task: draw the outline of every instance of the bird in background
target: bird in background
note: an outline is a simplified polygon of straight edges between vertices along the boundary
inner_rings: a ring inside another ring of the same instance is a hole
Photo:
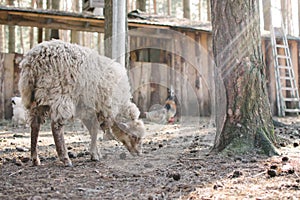
[[[161,124],[169,123],[170,124],[175,122],[175,118],[177,109],[176,102],[177,101],[173,87],[171,86],[172,87],[168,88],[168,95],[163,105],[157,104],[152,106],[149,110],[149,112],[145,112],[146,118],[147,119],[153,122]]]
[[[164,107],[165,108],[167,112],[166,113],[166,118],[168,122],[169,123],[173,123],[175,122],[175,118],[177,110],[176,99],[175,92],[173,87],[172,85],[169,89],[168,87],[168,97],[166,99]]]

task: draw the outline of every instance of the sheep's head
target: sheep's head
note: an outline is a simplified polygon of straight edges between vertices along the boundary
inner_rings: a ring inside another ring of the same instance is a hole
[[[16,107],[17,106],[22,107],[23,106],[21,97],[12,97],[11,99],[12,107]]]
[[[145,129],[144,124],[142,120],[137,120],[137,119],[131,121],[127,123],[115,123],[112,127],[113,134],[115,135],[116,139],[117,139],[124,144],[124,145],[132,155],[140,155],[142,151],[142,138],[145,132]]]

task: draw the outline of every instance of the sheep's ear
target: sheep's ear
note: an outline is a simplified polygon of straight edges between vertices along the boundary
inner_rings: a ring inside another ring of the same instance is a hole
[[[124,123],[119,123],[118,126],[121,130],[126,131],[124,130],[128,130],[128,125]]]

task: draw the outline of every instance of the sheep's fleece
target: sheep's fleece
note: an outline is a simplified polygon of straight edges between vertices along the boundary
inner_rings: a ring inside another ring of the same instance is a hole
[[[118,63],[106,57],[100,55],[94,50],[74,44],[67,43],[59,40],[51,40],[40,44],[31,49],[22,60],[21,65],[22,69],[19,84],[19,89],[21,93],[23,103],[26,108],[30,109],[34,103],[35,106],[50,106],[50,111],[51,119],[57,122],[62,122],[76,116],[80,118],[89,110],[94,111],[114,120],[126,118],[129,119],[138,119],[140,113],[136,105],[131,102],[131,92],[126,69]]]

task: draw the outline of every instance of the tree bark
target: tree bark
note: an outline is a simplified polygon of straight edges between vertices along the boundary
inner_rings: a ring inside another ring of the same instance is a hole
[[[4,52],[4,33],[3,29],[4,25],[0,25],[0,52]]]
[[[189,19],[191,18],[190,9],[190,0],[183,0],[183,14],[184,16],[182,17]]]
[[[211,21],[211,4],[210,1],[212,0],[207,0],[207,21]]]
[[[105,0],[105,9],[104,13],[105,19],[105,29],[104,42],[105,56],[110,57],[111,59],[112,55],[112,20],[113,15],[112,8],[113,0]]]
[[[215,74],[216,80],[216,116],[217,132],[212,152],[228,151],[238,153],[245,153],[254,150],[259,149],[264,153],[269,155],[278,154],[274,145],[276,141],[266,86],[265,73],[265,67],[262,59],[258,0],[236,0],[234,1],[226,0],[224,1],[211,1],[212,11],[213,51],[217,74]]]
[[[43,28],[38,28],[38,43],[41,43],[43,40]],[[43,0],[37,0],[37,8],[43,8]]]
[[[136,0],[136,9],[138,9],[142,11],[146,11],[146,0]]]
[[[71,30],[71,43],[75,43],[79,44],[79,32],[75,30]],[[78,0],[74,0],[72,3],[72,8],[73,12],[77,12],[80,11],[79,5],[79,1]],[[100,44],[101,43],[97,44],[100,45]]]
[[[283,24],[285,28],[287,34],[289,34],[293,35],[292,26],[293,26],[292,21],[292,13],[291,0],[281,0],[281,8]]]
[[[30,50],[34,45],[34,28],[32,27],[30,27],[29,34],[29,38]],[[36,1],[32,0],[31,2],[31,6],[32,8],[36,8],[35,3],[36,5]]]
[[[59,30],[57,29],[51,29],[51,32],[50,39],[59,39]],[[59,10],[60,0],[53,0],[52,3],[52,10]]]
[[[171,0],[167,0],[167,7],[168,13],[167,11],[169,17],[170,15],[171,17]]]
[[[299,21],[298,30],[299,30],[298,33],[299,31],[298,36],[300,36],[300,1],[298,1],[298,23]]]
[[[271,20],[272,19],[271,16],[271,0],[265,0],[261,1],[263,2],[263,10],[264,26],[264,30],[270,30]]]
[[[154,14],[157,14],[157,4],[156,0],[153,0],[153,8]]]
[[[5,112],[5,98],[4,91],[5,93],[4,78],[4,54],[0,53],[0,119],[1,121],[4,120]]]
[[[15,51],[15,26],[9,25],[8,29],[9,33],[8,49],[9,54],[10,53],[14,53]],[[14,4],[14,0],[8,0],[7,3],[8,5],[13,6]]]

